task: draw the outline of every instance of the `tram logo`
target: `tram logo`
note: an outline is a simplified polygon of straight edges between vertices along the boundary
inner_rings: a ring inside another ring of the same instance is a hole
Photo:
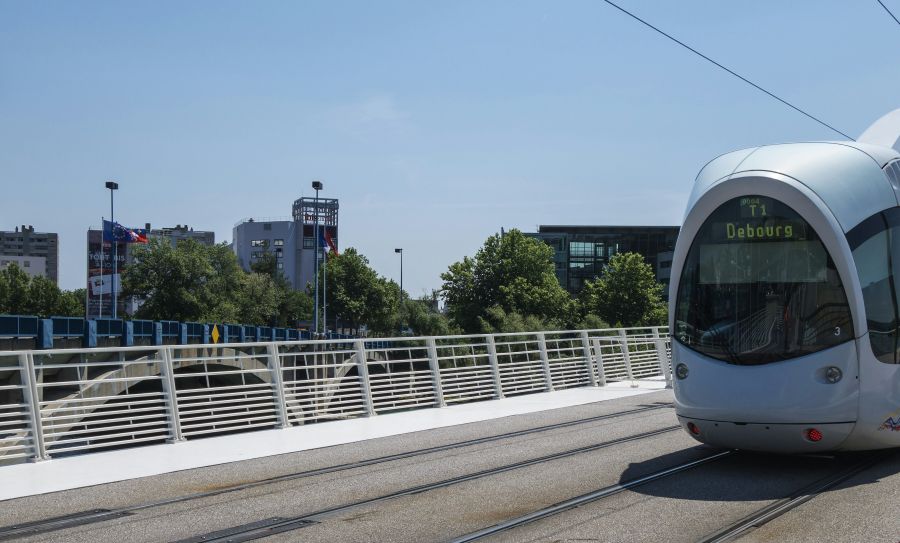
[[[881,425],[878,429],[880,431],[884,430],[895,431],[900,431],[900,415],[896,415],[896,411],[893,416],[889,416]]]

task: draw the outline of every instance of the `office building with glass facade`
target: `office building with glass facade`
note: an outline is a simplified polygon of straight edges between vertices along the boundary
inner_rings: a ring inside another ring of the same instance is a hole
[[[572,294],[579,293],[585,282],[597,277],[613,255],[622,252],[635,252],[642,255],[656,272],[657,280],[664,284],[664,296],[668,294],[669,269],[671,265],[671,256],[680,228],[676,226],[596,226],[540,225],[537,233],[526,233],[525,235],[545,242],[553,248],[556,275],[561,285]]]

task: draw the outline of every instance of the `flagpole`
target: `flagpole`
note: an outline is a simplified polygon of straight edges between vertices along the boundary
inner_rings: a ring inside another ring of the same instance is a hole
[[[327,266],[327,249],[323,246],[323,319],[324,325],[323,329],[325,334],[327,335]]]
[[[113,233],[113,262],[112,285],[112,317],[115,321],[117,317],[117,287],[116,283],[117,275],[117,250],[116,227],[114,216],[114,190],[110,188],[111,218]]]
[[[104,241],[104,237],[105,227],[104,222],[105,218],[101,217],[100,244],[100,276],[99,274],[100,282],[99,304],[98,315],[98,319],[102,319],[102,303],[103,277],[104,265],[103,267],[104,253],[103,249]]]
[[[105,185],[106,188],[110,190],[110,202],[112,229],[113,259],[112,290],[112,310],[111,312],[113,320],[117,318],[117,294],[116,292],[117,256],[116,226],[114,216],[114,191],[119,188],[117,182],[108,181]]]

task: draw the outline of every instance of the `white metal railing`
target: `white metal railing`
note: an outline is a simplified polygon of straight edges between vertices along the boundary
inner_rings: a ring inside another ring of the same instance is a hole
[[[41,460],[108,449],[185,440],[225,434],[286,427],[576,387],[603,386],[610,382],[663,376],[671,387],[670,345],[667,327],[375,339],[298,341],[225,344],[18,351],[0,352],[0,464]]]

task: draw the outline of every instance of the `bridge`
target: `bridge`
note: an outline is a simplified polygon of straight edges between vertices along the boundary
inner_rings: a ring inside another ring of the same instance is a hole
[[[672,406],[668,329],[658,327],[463,336],[336,340],[30,350],[0,352],[0,540],[7,541],[651,541],[835,541],[897,541],[900,537],[900,458],[892,453],[829,457],[772,457],[701,447],[679,428]]]

